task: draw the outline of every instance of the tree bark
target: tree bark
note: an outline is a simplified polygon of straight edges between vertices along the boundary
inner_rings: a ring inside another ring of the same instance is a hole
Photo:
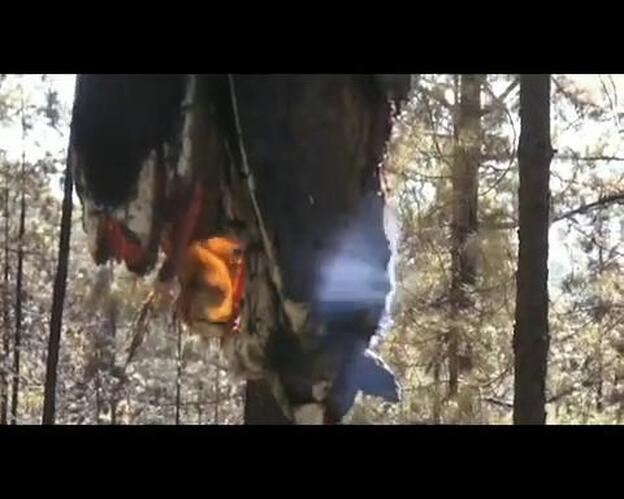
[[[111,380],[115,380],[114,371],[116,363],[116,337],[118,310],[116,296],[111,296],[107,305],[107,326],[108,340],[106,343],[106,358],[109,375]],[[117,425],[117,410],[120,394],[120,386],[118,382],[113,381],[110,390],[110,399],[111,425]]]
[[[70,247],[71,224],[73,205],[72,195],[73,187],[72,169],[68,160],[65,170],[64,193],[61,221],[57,270],[54,284],[53,299],[51,313],[50,326],[44,395],[44,404],[42,424],[54,424],[55,416],[56,389],[58,360],[64,303]]]
[[[519,252],[517,276],[517,290],[514,337],[515,370],[513,424],[544,424],[546,419],[545,406],[545,386],[549,341],[548,318],[548,266],[548,239],[550,195],[549,190],[549,177],[550,163],[553,153],[550,140],[550,75],[522,75],[520,86],[520,107],[521,129],[519,148]]]
[[[439,347],[436,345],[435,357],[433,369],[434,389],[434,395],[432,415],[432,420],[433,424],[437,425],[441,423],[441,405],[442,399],[440,393],[440,370],[439,351]]]
[[[178,320],[173,321],[177,336],[176,351],[176,386],[175,409],[175,425],[179,425],[180,423],[181,388],[182,366],[182,327]]]
[[[8,183],[5,189],[4,210],[4,258],[3,281],[3,325],[2,356],[0,366],[0,424],[6,425],[8,420],[8,394],[9,390],[8,383],[8,366],[10,335],[9,304],[9,273],[10,269],[9,250],[9,188]]]
[[[340,419],[351,402],[358,380],[341,378],[352,351],[367,343],[374,332],[390,286],[386,271],[390,254],[383,226],[383,200],[379,195],[379,166],[391,126],[391,104],[370,76],[350,75],[296,75],[286,78],[276,75],[254,75],[229,79],[235,128],[236,148],[244,180],[242,191],[250,194],[252,210],[246,210],[245,219],[258,235],[253,235],[261,249],[255,256],[248,252],[248,266],[259,269],[246,284],[245,308],[262,313],[260,317],[250,314],[242,328],[264,341],[272,340],[269,346],[272,366],[283,391],[278,404],[265,381],[249,381],[246,390],[245,424],[287,424],[291,421],[283,415],[280,407],[312,402],[311,376],[323,350],[330,347],[341,354],[327,364],[325,377],[337,383],[324,403],[329,421]],[[328,334],[329,342],[313,355],[302,355],[309,346],[288,339],[299,334],[312,337],[312,331],[339,316],[343,334]],[[349,272],[339,284],[328,277],[329,269],[344,258],[357,261],[375,272]],[[278,313],[287,303],[304,304],[311,310],[311,321],[296,325],[287,314]],[[358,292],[345,301],[342,286],[346,283]],[[366,318],[360,305],[366,301]],[[366,280],[375,273],[377,282]]]
[[[203,416],[202,403],[203,405],[203,398],[202,394],[203,390],[203,384],[200,379],[197,383],[197,397],[196,401],[197,419],[197,424],[200,425],[202,424]]]
[[[483,75],[462,75],[460,81],[460,99],[455,125],[455,137],[456,141],[452,177],[453,191],[452,228],[452,270],[450,300],[453,325],[449,334],[449,396],[455,396],[458,390],[459,374],[459,349],[462,335],[458,321],[461,310],[470,307],[469,287],[475,285],[476,269],[476,261],[475,240],[477,232],[478,184],[478,171],[480,162],[481,142],[481,90],[484,79]]]
[[[215,372],[214,395],[214,415],[213,413],[214,424],[218,425],[220,418],[220,405],[221,401],[220,396],[220,367],[215,365]]]
[[[11,408],[11,424],[17,424],[17,420],[19,400],[20,353],[21,347],[22,319],[22,306],[23,270],[24,249],[25,217],[26,206],[25,197],[25,159],[23,156],[22,161],[21,175],[22,179],[21,185],[22,189],[21,195],[17,259],[16,293],[15,312],[15,325],[13,351],[13,378]]]
[[[101,381],[99,367],[98,367],[95,374],[95,419],[96,425],[100,425],[101,421]],[[100,361],[99,358],[99,352],[96,353],[98,366]]]

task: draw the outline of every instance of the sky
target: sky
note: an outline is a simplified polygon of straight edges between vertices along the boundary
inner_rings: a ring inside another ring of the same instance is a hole
[[[69,121],[74,94],[75,75],[46,75],[46,80],[42,81],[42,75],[26,75],[18,77],[9,74],[4,85],[10,93],[11,98],[19,105],[21,99],[20,82],[23,86],[25,102],[40,105],[45,104],[44,91],[48,86],[57,92],[62,111],[62,120],[59,132],[43,124],[34,127],[32,131],[28,132],[26,140],[22,142],[22,133],[19,118],[13,123],[5,125],[0,125],[0,148],[6,151],[7,160],[16,161],[20,159],[24,149],[27,162],[36,161],[45,156],[46,151],[57,155],[59,151],[65,151],[67,146]]]
[[[592,103],[612,109],[607,120],[600,123],[592,119],[578,124],[578,128],[572,128],[552,136],[553,147],[561,152],[567,149],[583,154],[601,141],[605,144],[604,156],[624,157],[623,143],[624,133],[624,75],[565,75],[574,82],[576,87],[583,91],[583,97]],[[565,237],[563,233],[565,222],[552,224],[550,231],[550,253],[549,266],[552,282],[562,277],[584,261],[578,251],[569,251],[576,246],[575,233]],[[596,163],[595,172],[598,176],[624,175],[624,161],[602,161]],[[571,162],[554,161],[550,168],[564,179],[573,175],[573,166]],[[551,189],[556,192],[561,186],[561,182],[554,174],[551,178]],[[552,113],[552,129],[557,130],[557,117]],[[596,199],[585,199],[586,203]],[[619,223],[616,219],[613,223]]]

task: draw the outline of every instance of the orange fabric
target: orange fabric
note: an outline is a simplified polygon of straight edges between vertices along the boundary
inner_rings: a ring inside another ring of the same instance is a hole
[[[223,237],[216,237],[191,243],[184,254],[178,276],[181,287],[181,292],[179,302],[180,311],[186,322],[202,321],[225,324],[232,326],[237,317],[239,304],[243,294],[243,267],[242,248],[239,242],[232,239]]]
[[[201,208],[204,195],[203,188],[197,183],[194,188],[190,202],[179,225],[173,230],[171,226],[164,228],[161,240],[161,246],[168,258],[172,260],[174,271],[179,281],[181,288],[178,304],[180,314],[188,324],[198,321],[227,325],[229,330],[234,329],[244,291],[244,266],[242,245],[236,240],[226,237],[214,237],[199,241],[190,242]],[[118,262],[125,262],[127,266],[137,266],[145,257],[145,252],[141,246],[127,237],[119,221],[107,216],[100,221],[100,243],[105,245],[112,258]]]

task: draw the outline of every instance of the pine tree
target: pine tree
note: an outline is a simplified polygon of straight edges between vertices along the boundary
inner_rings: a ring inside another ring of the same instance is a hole
[[[520,85],[520,103],[521,131],[518,155],[520,180],[519,193],[519,250],[517,279],[516,318],[514,334],[515,373],[514,384],[514,424],[544,424],[546,419],[545,406],[546,400],[545,389],[549,340],[548,315],[548,239],[550,204],[549,176],[552,153],[550,131],[550,75],[522,75]]]

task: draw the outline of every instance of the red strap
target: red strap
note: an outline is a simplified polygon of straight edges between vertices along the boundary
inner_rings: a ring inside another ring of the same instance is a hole
[[[113,257],[118,263],[124,261],[129,267],[137,264],[145,257],[144,252],[140,244],[128,240],[123,231],[119,222],[111,217],[106,216],[103,222],[104,241]]]

